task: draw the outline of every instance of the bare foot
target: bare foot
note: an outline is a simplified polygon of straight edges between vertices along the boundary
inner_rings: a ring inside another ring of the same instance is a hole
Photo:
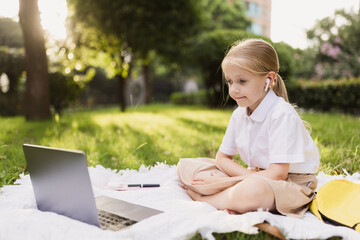
[[[190,197],[195,201],[201,201],[202,195],[193,191],[190,189],[186,189],[187,192]]]
[[[238,212],[228,209],[224,209],[224,211],[231,215],[235,215],[239,213]]]

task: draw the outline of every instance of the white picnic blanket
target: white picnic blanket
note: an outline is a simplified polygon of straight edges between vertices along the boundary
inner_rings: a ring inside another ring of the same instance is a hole
[[[192,201],[179,185],[179,180],[176,173],[176,166],[170,166],[160,162],[156,166],[148,168],[141,165],[139,170],[125,170],[117,171],[105,168],[101,166],[89,167],[89,171],[95,196],[105,195],[138,204],[158,209],[165,212],[142,221],[124,230],[116,232],[102,230],[96,227],[50,212],[42,212],[37,210],[32,187],[29,175],[22,175],[15,185],[5,186],[0,190],[0,239],[34,239],[39,240],[44,239],[48,240],[65,239],[122,239],[188,239],[197,232],[201,233],[204,238],[213,239],[212,233],[217,232],[221,233],[226,232],[239,231],[250,234],[256,234],[259,230],[252,225],[266,221],[278,227],[287,238],[298,239],[323,239],[335,236],[340,236],[344,239],[360,239],[360,233],[345,227],[336,227],[323,223],[308,211],[302,219],[298,219],[277,215],[262,211],[248,213],[241,215],[229,215],[223,211],[219,211],[205,203]],[[109,185],[132,182],[149,183],[160,183],[162,187],[149,189],[141,189],[129,191],[116,191],[103,189]],[[360,184],[360,173],[350,175],[345,173],[341,176],[331,176],[320,172],[318,176],[320,186],[330,180],[337,178],[344,178]]]

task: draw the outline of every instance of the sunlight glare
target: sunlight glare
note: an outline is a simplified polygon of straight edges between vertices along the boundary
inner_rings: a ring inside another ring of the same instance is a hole
[[[49,35],[55,39],[66,39],[66,30],[65,25],[67,13],[67,7],[66,0],[38,0],[41,22],[41,24],[44,30],[46,30],[49,34]],[[19,11],[19,0],[0,0],[0,17],[4,17],[11,18],[15,21],[19,21],[18,13]]]
[[[65,39],[66,37],[66,30],[65,25],[67,13],[67,9],[66,0],[38,0],[39,7],[41,20],[41,24],[45,30],[46,30],[56,39]]]
[[[0,0],[0,17],[5,17],[15,19],[13,20],[18,21],[19,2],[18,0],[10,0],[12,1],[6,0]]]

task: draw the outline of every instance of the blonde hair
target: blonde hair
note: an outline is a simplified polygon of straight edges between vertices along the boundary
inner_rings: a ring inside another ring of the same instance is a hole
[[[277,53],[273,46],[267,42],[263,40],[259,39],[247,39],[235,42],[226,54],[221,64],[222,69],[224,69],[224,66],[229,63],[233,64],[254,74],[264,76],[271,72],[276,72],[276,77],[271,87],[275,94],[285,99],[285,101],[289,102],[285,85],[283,80],[279,74],[279,62]],[[224,70],[223,73],[224,76]]]

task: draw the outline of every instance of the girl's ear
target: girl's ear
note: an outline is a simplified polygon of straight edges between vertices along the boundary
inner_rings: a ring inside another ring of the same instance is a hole
[[[276,73],[272,71],[268,73],[267,78],[271,79],[270,80],[270,85],[271,87],[276,77]]]

